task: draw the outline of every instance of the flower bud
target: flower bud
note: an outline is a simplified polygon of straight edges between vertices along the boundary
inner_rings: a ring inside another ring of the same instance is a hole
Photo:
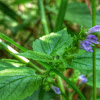
[[[79,78],[80,81],[81,79],[81,83],[85,83],[89,80],[86,78],[85,79],[85,75],[80,75]]]
[[[61,92],[59,88],[53,85],[51,87],[53,91],[57,94],[61,94]]]

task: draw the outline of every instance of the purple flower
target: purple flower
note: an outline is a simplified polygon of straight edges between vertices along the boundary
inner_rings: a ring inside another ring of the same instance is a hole
[[[98,32],[100,32],[100,25],[97,25],[89,29],[88,33],[87,34]]]
[[[59,88],[53,85],[51,87],[53,91],[57,94],[61,94],[61,92]]]
[[[84,41],[80,41],[80,48],[81,48],[89,52],[93,52],[92,47],[93,46],[95,45],[93,44],[98,44],[100,43],[96,40],[98,39],[95,35],[91,34],[90,34],[88,35],[87,35],[86,39]]]
[[[85,79],[85,75],[80,75],[79,78],[80,81],[81,79],[81,83],[85,83],[89,80],[86,78]]]
[[[96,40],[98,39],[95,35],[89,34],[91,35],[87,35],[87,37],[85,38],[87,38],[89,42],[96,44],[98,44],[100,43]]]
[[[91,44],[92,45],[91,41],[90,43],[87,39],[83,41],[80,41],[80,48],[81,48],[89,52],[93,52],[92,48]]]

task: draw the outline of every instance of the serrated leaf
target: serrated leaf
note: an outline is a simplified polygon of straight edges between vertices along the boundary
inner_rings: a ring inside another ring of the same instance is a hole
[[[74,58],[71,65],[71,68],[79,69],[80,70],[92,70],[93,67],[92,62],[92,53],[90,52],[86,52],[78,56],[77,54],[77,57]],[[96,68],[97,70],[100,69],[100,49],[96,49]]]
[[[23,56],[27,58],[31,58],[31,59],[40,61],[47,62],[53,61],[53,60],[52,56],[39,52],[33,51],[28,51],[26,52],[17,54]]]
[[[22,100],[28,96],[29,96],[40,86],[41,82],[41,77],[35,74],[33,69],[29,68],[22,67],[24,68],[10,68],[6,69],[8,68],[4,69],[0,68],[1,69],[0,72],[0,100]]]
[[[56,51],[60,50],[58,49],[64,47],[68,47],[72,42],[72,38],[71,37],[64,28],[64,30],[63,30],[62,30],[58,32],[49,34],[50,35],[46,35],[42,37],[39,39],[38,39],[34,42],[33,43],[33,49],[36,51],[43,53],[49,54],[50,55]]]

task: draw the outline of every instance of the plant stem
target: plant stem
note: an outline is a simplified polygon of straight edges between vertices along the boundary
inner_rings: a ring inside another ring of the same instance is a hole
[[[30,61],[26,64],[30,66],[31,66],[38,72],[42,74],[44,73],[44,71],[31,62]]]
[[[43,0],[38,0],[39,10],[40,10],[41,20],[45,34],[49,34],[49,30],[47,24],[45,12],[43,2]]]
[[[55,32],[60,30],[62,27],[65,15],[67,6],[68,0],[61,0],[61,2],[59,10],[57,17],[55,26],[54,30]]]
[[[74,89],[76,93],[77,92],[81,98],[81,100],[86,100],[84,96],[76,86],[68,79],[61,73],[57,70],[56,69],[52,69],[53,73],[54,72],[62,78],[67,84],[73,88],[73,91]]]
[[[93,55],[93,100],[96,100],[96,44],[93,48],[93,52],[94,50]],[[95,22],[96,14],[96,0],[92,0],[92,26],[95,26]]]
[[[14,49],[8,45],[3,42],[2,41],[0,38],[0,43],[4,48],[7,52],[11,53],[14,57],[18,59],[24,63],[31,66],[32,67],[38,72],[42,74],[43,72],[43,71],[31,62],[26,58],[21,56],[13,54],[16,53],[17,54],[18,52]]]
[[[63,84],[61,77],[57,75],[57,79],[58,85],[62,93],[65,94],[65,90]],[[63,96],[61,96],[61,100],[65,100],[67,99]]]
[[[55,32],[60,30],[62,27],[64,19],[67,6],[68,0],[61,0],[61,2],[59,10],[57,17],[55,26],[54,30]],[[58,85],[59,85],[61,92],[65,94],[64,86],[62,81],[60,77],[58,75],[57,77]],[[61,96],[61,98],[62,100],[66,100],[67,99],[63,96]]]

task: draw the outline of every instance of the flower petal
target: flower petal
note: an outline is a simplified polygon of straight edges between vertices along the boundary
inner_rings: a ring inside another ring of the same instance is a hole
[[[85,79],[85,75],[80,75],[79,78],[80,81],[81,79],[81,83],[85,83],[89,80],[86,78]]]
[[[96,44],[99,44],[98,40],[97,42],[98,38],[94,35],[91,34],[87,35],[86,39],[87,38],[89,42]]]
[[[61,92],[59,88],[53,85],[51,87],[53,91],[57,94],[61,94]]]
[[[83,41],[80,41],[80,45],[81,49],[83,49],[89,52],[93,52],[92,48],[91,44],[92,45],[91,41],[90,43],[87,39]]]
[[[89,29],[88,33],[87,34],[98,32],[100,32],[100,25],[97,25]]]

